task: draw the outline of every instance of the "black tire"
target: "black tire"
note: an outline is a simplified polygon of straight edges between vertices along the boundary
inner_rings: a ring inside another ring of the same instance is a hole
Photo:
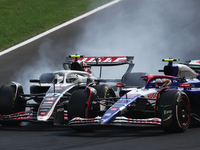
[[[115,92],[112,87],[108,87],[107,85],[99,84],[100,85],[96,85],[94,88],[96,89],[98,97],[101,98],[117,97],[116,96]],[[111,103],[106,102],[107,107],[105,107],[106,110],[117,101],[118,100],[114,99],[109,101],[111,101]],[[98,105],[99,107],[99,111],[100,109],[100,105]],[[109,104],[110,106],[108,106]]]
[[[68,107],[68,116],[69,120],[70,120],[76,117],[86,118],[87,116],[86,112],[87,104],[86,106],[89,96],[89,91],[87,90],[77,90],[73,92],[69,100]]]
[[[23,94],[23,90],[21,86],[18,87],[17,93],[15,93],[16,91],[16,85],[12,84],[10,85],[5,85],[0,88],[0,114],[2,115],[6,115],[15,113],[23,111],[25,111],[25,106],[26,102],[24,98],[20,97],[21,94]],[[8,121],[6,122],[1,122],[1,125],[6,126],[17,126],[21,124],[21,121]],[[16,95],[16,99],[15,97]]]
[[[69,100],[68,107],[68,119],[70,120],[76,117],[87,118],[89,118],[93,117],[91,111],[91,104],[94,99],[94,95],[90,93],[89,89],[85,89],[85,90],[80,89],[73,92]],[[93,129],[93,128],[85,126],[80,126],[82,127],[72,127],[72,129],[80,132],[81,131],[92,131]]]
[[[68,105],[68,116],[69,120],[73,119],[74,117],[89,118],[95,117],[95,113],[94,115],[92,111],[96,111],[94,107],[92,107],[92,102],[96,100],[96,95],[90,90],[91,86],[90,88],[82,89],[81,89],[74,91],[70,97]]]
[[[127,86],[131,86],[142,87],[144,86],[146,82],[143,80],[141,78],[142,75],[146,75],[148,73],[140,72],[136,72],[134,73],[128,73],[124,74],[121,80],[121,82],[125,84]]]
[[[183,132],[189,127],[191,119],[190,112],[190,103],[189,99],[185,93],[181,91],[177,90],[172,90],[168,91],[165,91],[160,94],[160,97],[157,103],[157,117],[162,118],[162,128],[165,132],[170,133],[174,133]]]

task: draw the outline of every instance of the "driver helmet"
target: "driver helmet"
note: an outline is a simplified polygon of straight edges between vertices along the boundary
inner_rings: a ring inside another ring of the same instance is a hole
[[[76,74],[69,74],[71,75],[67,76],[66,82],[69,83],[75,83],[78,79],[78,75]]]
[[[83,77],[80,75],[76,74],[72,74],[68,76],[66,80],[67,80],[67,83],[79,83],[86,82],[87,81],[87,77]]]
[[[155,82],[155,87],[165,87],[171,85],[171,80],[169,79],[165,79],[167,78],[162,79],[158,78],[160,79],[156,79]]]

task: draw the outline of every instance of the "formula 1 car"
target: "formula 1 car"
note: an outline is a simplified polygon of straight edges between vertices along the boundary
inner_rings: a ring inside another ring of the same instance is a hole
[[[93,106],[93,102],[99,101],[101,100],[93,89],[89,88],[84,89],[74,92],[71,96],[69,101],[69,105],[68,116],[70,121],[68,125],[75,129],[76,127],[84,129],[85,126],[101,126],[105,125],[132,126],[161,126],[165,132],[184,132],[189,126],[192,118],[200,122],[200,80],[197,68],[200,68],[200,64],[195,64],[193,60],[187,64],[173,64],[172,65],[173,61],[178,61],[178,59],[164,59],[164,61],[168,61],[168,65],[165,66],[163,70],[158,70],[165,73],[165,75],[144,75],[140,77],[146,82],[144,87],[136,89],[127,87],[120,83],[116,85],[121,88],[120,93],[120,97],[118,97],[118,101],[108,108],[105,113],[101,114],[96,111]],[[108,101],[114,98],[106,98],[107,102]],[[191,68],[196,68],[195,70]],[[81,105],[76,105],[78,103]]]
[[[24,94],[22,86],[18,83],[14,82],[9,85],[4,85],[0,87],[0,124],[5,126],[16,125],[20,125],[22,121],[44,122],[53,121],[56,123],[59,117],[55,117],[56,112],[63,111],[63,122],[68,122],[68,114],[67,112],[69,108],[68,103],[70,97],[73,92],[78,91],[85,88],[96,92],[96,95],[100,98],[104,99],[110,97],[116,97],[115,92],[112,87],[106,84],[107,81],[112,82],[120,81],[116,79],[108,80],[99,78],[101,77],[96,77],[91,71],[91,66],[100,66],[101,69],[103,65],[104,66],[108,66],[121,65],[128,64],[128,68],[125,74],[122,79],[122,83],[127,81],[126,76],[129,75],[134,65],[132,61],[133,61],[133,57],[129,56],[109,57],[86,57],[79,55],[72,55],[67,58],[65,63],[63,65],[65,70],[57,71],[53,73],[46,73],[41,75],[39,80],[29,80],[34,83],[30,88],[30,94]],[[99,101],[93,101],[93,107],[100,111],[105,109],[105,107],[100,106]],[[29,103],[27,102],[34,99],[35,103]],[[77,105],[81,105],[78,102]],[[112,101],[115,102],[115,99]],[[62,108],[59,107],[62,106]]]

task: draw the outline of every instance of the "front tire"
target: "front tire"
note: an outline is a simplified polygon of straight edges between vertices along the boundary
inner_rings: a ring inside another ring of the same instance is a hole
[[[86,88],[85,90],[79,89],[81,90],[77,90],[73,92],[69,100],[68,107],[68,116],[69,120],[70,120],[76,117],[87,118],[89,118],[91,116],[90,113],[91,101],[90,103],[91,98],[88,96],[90,96],[90,92]]]
[[[94,101],[95,97],[95,96],[91,91],[90,89],[86,88],[87,89],[82,90],[84,89],[77,90],[73,92],[69,100],[68,107],[68,119],[70,120],[76,117],[85,118],[89,118],[94,117],[92,113],[91,106],[92,108],[92,101]],[[91,127],[85,126],[81,126],[79,127],[73,126],[72,129],[78,131],[78,132],[87,131],[91,131],[94,129]]]
[[[23,92],[22,86],[16,87],[16,85],[14,84],[10,84],[12,85],[5,85],[1,86],[0,91],[0,114],[3,115],[7,115],[23,111],[25,111],[25,107],[26,101],[24,100],[25,99],[19,96],[24,93]],[[5,122],[1,122],[1,125],[6,126],[19,126],[21,123],[21,121],[7,121]],[[17,87],[17,92],[16,94],[16,89]]]
[[[183,132],[189,127],[191,119],[190,112],[190,103],[189,99],[185,93],[181,91],[177,90],[168,90],[170,91],[165,91],[161,93],[160,97],[157,103],[157,116],[160,118],[162,118],[162,128],[165,132],[170,133],[179,132]],[[167,109],[167,107],[169,108],[171,109]]]

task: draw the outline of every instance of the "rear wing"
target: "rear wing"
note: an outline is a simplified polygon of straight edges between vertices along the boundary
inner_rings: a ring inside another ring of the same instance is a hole
[[[86,57],[83,55],[69,55],[71,56],[67,57],[65,63],[63,63],[64,70],[65,69],[71,69],[72,63],[77,62],[81,62],[85,63],[83,67],[86,68],[86,67],[91,68],[93,66],[101,66],[99,67],[106,66],[114,66],[128,64],[129,66],[126,72],[127,73],[132,71],[134,65],[133,62],[134,57],[132,56],[103,56],[99,57],[93,56]]]
[[[86,63],[87,65],[92,66],[110,66],[119,65],[128,64],[132,64],[133,60],[134,57],[132,56],[114,56],[98,57],[84,57],[84,55],[70,55],[70,56],[66,58],[66,62],[64,62],[69,64],[76,61],[81,61]]]
[[[200,60],[189,60],[191,61],[186,61],[185,64],[186,65],[190,67],[192,69],[197,73],[199,74],[200,72]]]
[[[191,61],[187,61],[187,63],[190,67],[196,69],[194,68],[200,69],[200,60],[189,60]]]

